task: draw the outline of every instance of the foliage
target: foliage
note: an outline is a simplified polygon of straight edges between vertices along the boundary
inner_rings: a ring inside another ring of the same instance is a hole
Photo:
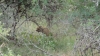
[[[78,34],[79,38],[78,37],[75,46],[74,46],[74,52],[77,53],[77,54],[74,55],[83,55],[84,56],[84,55],[87,55],[87,56],[90,55],[90,56],[92,55],[95,56],[94,52],[93,52],[94,50],[97,50],[97,53],[99,50],[98,48],[99,48],[99,45],[96,45],[96,44],[99,44],[100,37],[99,36],[100,36],[100,32],[99,32],[100,31],[100,24],[96,24],[97,23],[95,20],[90,20],[90,19],[87,20],[86,23],[81,23],[79,29],[77,30],[77,34]],[[83,50],[83,51],[80,51],[80,50]],[[78,52],[80,52],[78,53]],[[95,25],[96,24],[96,25]],[[91,50],[92,50],[92,51]],[[80,53],[81,52],[81,53]],[[83,54],[82,54],[83,53]]]
[[[38,55],[38,53],[35,45],[34,44],[38,46],[40,51],[41,51],[41,49],[53,51],[53,50],[61,52],[64,51],[64,52],[69,51],[67,52],[72,51],[76,38],[77,36],[77,43],[75,45],[76,49],[80,52],[79,48],[83,50],[84,48],[85,50],[90,40],[90,43],[98,39],[99,39],[100,33],[99,34],[100,29],[99,29],[100,22],[99,17],[100,19],[100,5],[96,6],[94,1],[92,0],[2,0],[3,2],[0,1],[0,8],[2,12],[1,14],[4,15],[4,17],[2,17],[2,20],[0,19],[3,23],[3,20],[5,21],[6,25],[11,25],[10,27],[3,28],[3,26],[6,26],[0,23],[0,42],[3,39],[8,40],[4,37],[7,35],[8,35],[9,30],[8,28],[12,29],[12,31],[10,32],[14,33],[15,31],[15,36],[13,37],[17,37],[17,41],[18,43],[13,44],[16,49],[15,45],[15,44],[19,44],[20,45],[16,45],[18,49],[19,52],[16,53],[20,53],[19,48],[20,50],[21,48],[21,54],[24,48],[26,50],[22,53],[24,53],[28,52],[28,54],[23,55],[23,56],[27,55],[31,53],[33,54],[33,48]],[[45,35],[41,33],[37,33],[36,30],[36,26],[39,26],[38,23],[42,26],[46,26],[47,24],[52,23],[53,24],[51,30],[54,34],[54,36],[45,36]],[[14,56],[14,50],[8,48],[8,53],[5,54],[5,56],[9,55],[10,56]],[[16,9],[13,11],[14,12],[10,14],[11,9]],[[98,28],[94,33],[93,30],[95,30],[95,28]],[[31,22],[33,22],[37,25],[35,25]],[[93,41],[91,40],[93,37]],[[30,25],[33,24],[33,26]],[[11,18],[10,20],[8,19]],[[98,0],[94,0],[96,1]],[[14,35],[13,33],[12,35]],[[84,47],[85,45],[86,47]],[[6,3],[3,3],[4,2]],[[10,15],[7,15],[8,14]],[[0,16],[1,18],[1,15]],[[96,38],[97,36],[97,39]]]
[[[3,55],[4,56],[22,56],[18,54],[19,55],[15,55],[11,49],[7,48],[8,50],[9,51],[5,54],[4,52]]]
[[[88,20],[86,19],[94,19],[99,20],[99,12],[96,11],[98,11],[97,8],[99,7],[96,7],[94,2],[89,0],[72,0],[68,3],[70,4],[69,7],[69,13],[70,11],[69,17],[72,17],[68,19],[71,20],[72,20],[77,17],[84,20],[84,19]]]
[[[40,16],[41,14],[41,16],[46,14],[50,14],[48,15],[52,14],[53,16],[53,12],[54,14],[57,10],[62,9],[60,7],[62,6],[62,2],[64,1],[56,0],[58,1],[54,0],[40,0],[42,1],[38,0],[32,0],[32,4],[35,6],[31,9],[34,11],[32,12],[36,14],[35,15],[39,16],[38,15]]]
[[[33,34],[23,33],[21,35],[25,38],[23,38],[26,44],[29,43],[27,42],[33,43],[39,46],[44,49],[50,50],[50,49],[54,50],[56,47],[56,42],[53,38],[52,36],[44,36],[46,35],[38,36],[34,36]]]
[[[0,39],[3,39],[7,41],[9,40],[4,36],[8,35],[8,33],[10,30],[11,29],[3,28],[4,24],[1,24],[1,20],[0,22]]]
[[[48,36],[50,37],[42,36],[38,39],[39,43],[39,47],[40,46],[44,49],[51,50],[55,50],[56,46],[57,48],[56,43],[57,45],[56,41],[56,39],[55,41],[52,37]]]

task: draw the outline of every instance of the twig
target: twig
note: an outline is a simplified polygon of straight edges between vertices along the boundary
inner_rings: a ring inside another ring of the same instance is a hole
[[[35,48],[36,48],[42,51],[48,55],[50,56],[54,56],[53,55],[42,49],[37,46],[38,45],[33,44]]]
[[[5,46],[5,45],[4,41],[0,46],[0,56],[4,56],[2,53],[1,48]]]
[[[28,19],[26,19],[15,29],[17,29]]]
[[[53,56],[53,55],[39,47],[35,44],[33,43],[25,43],[23,40],[24,44],[21,45],[25,45],[29,50],[31,50],[32,53],[32,49],[29,48],[28,45],[34,46],[34,47],[43,52],[47,55],[49,56]],[[34,52],[38,52],[40,51],[36,51]],[[34,51],[34,50],[33,49],[33,51]],[[28,52],[28,54],[29,54],[29,53]]]
[[[93,32],[95,32],[100,26],[99,24],[94,30]]]
[[[35,19],[31,19],[34,17],[37,17],[35,16],[31,16],[29,17],[29,21],[30,21],[34,22],[38,27],[39,25]]]
[[[9,42],[9,41],[4,35],[0,33],[0,34],[3,38],[4,39]]]
[[[36,48],[48,55],[50,56],[54,56],[53,55],[39,47],[33,43],[30,45],[32,45]],[[23,45],[24,45],[24,44],[23,43]],[[26,44],[25,43],[25,45],[26,45]]]

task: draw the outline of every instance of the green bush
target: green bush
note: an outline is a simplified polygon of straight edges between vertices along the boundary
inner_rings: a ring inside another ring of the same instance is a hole
[[[4,40],[8,41],[8,39],[4,37],[9,34],[7,33],[11,30],[7,28],[3,28],[4,24],[1,24],[1,20],[0,22],[0,39],[4,39]]]
[[[15,55],[12,50],[8,48],[8,52],[6,54],[4,53],[3,52],[3,56],[22,56],[18,54],[19,55]]]
[[[45,36],[41,36],[38,40],[39,41],[39,45],[44,49],[53,50],[55,50],[56,46],[56,42],[53,37],[49,36],[50,37]]]

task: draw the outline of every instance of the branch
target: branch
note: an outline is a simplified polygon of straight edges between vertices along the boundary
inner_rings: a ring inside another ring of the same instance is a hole
[[[32,52],[36,52],[37,53],[41,51],[48,55],[50,56],[54,56],[53,55],[42,49],[37,46],[36,44],[32,43],[33,44],[30,43],[28,44],[23,41],[23,44],[21,43],[18,44],[25,45],[30,51],[28,54]],[[40,51],[32,50],[34,49],[29,48],[30,45],[35,47],[36,48],[40,50]],[[28,45],[29,45],[29,46],[28,47]]]
[[[29,21],[30,21],[34,22],[38,27],[39,25],[35,19],[31,19],[34,17],[38,17],[36,16],[31,16],[29,17]]]
[[[3,38],[4,39],[9,42],[9,41],[4,35],[0,33],[0,34]]]
[[[100,26],[100,25],[99,25],[92,31],[95,32]]]
[[[39,47],[33,43],[28,45],[33,45],[33,46],[46,54],[46,55],[53,56],[53,55]],[[22,44],[25,45],[27,44]],[[36,52],[36,51],[35,50],[35,52]]]
[[[17,29],[28,19],[26,19],[15,29]]]
[[[4,56],[1,50],[3,46],[4,48],[5,44],[4,41],[0,46],[0,56]]]
[[[53,55],[42,49],[37,46],[38,45],[33,44],[34,47],[40,50],[46,54],[50,56],[54,56]]]

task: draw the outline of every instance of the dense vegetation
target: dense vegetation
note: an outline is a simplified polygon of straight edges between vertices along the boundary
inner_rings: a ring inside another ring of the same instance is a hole
[[[100,1],[98,0],[0,0],[0,56],[99,56],[100,54],[100,16]],[[40,27],[41,26],[43,27]]]

